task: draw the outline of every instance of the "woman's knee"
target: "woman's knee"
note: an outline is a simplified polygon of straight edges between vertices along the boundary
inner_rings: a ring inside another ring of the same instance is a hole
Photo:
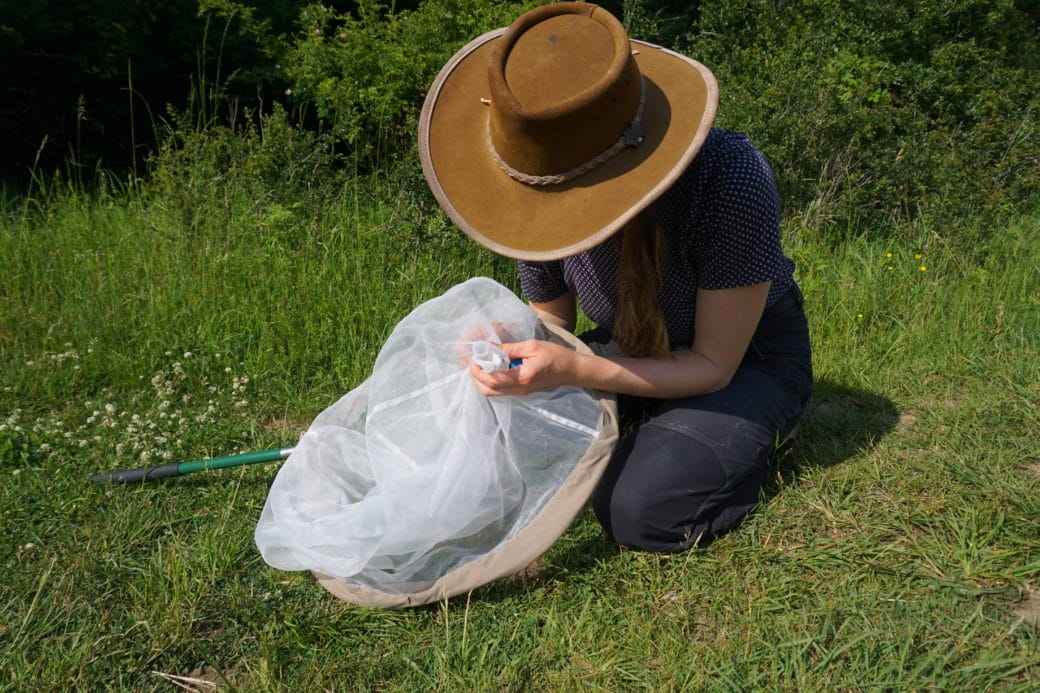
[[[741,425],[741,435],[726,433],[723,426],[713,427],[712,434],[698,433],[699,427],[650,424],[643,426],[619,445],[593,498],[593,507],[606,532],[620,545],[658,552],[675,552],[706,542],[738,525],[757,502],[766,477],[770,444],[766,430],[755,433],[745,425]]]
[[[600,512],[600,517],[609,516],[609,523],[603,523],[605,527],[609,525],[609,533],[613,541],[623,546],[653,552],[672,552],[682,550],[687,532],[681,528],[681,518],[671,519],[656,506],[656,498],[621,487],[615,487],[608,506]]]
[[[710,445],[673,431],[652,426],[645,426],[632,437],[622,442],[593,498],[593,507],[604,528],[614,541],[622,545],[657,552],[679,551],[695,543],[696,537],[691,536],[705,508],[727,485],[729,478]]]

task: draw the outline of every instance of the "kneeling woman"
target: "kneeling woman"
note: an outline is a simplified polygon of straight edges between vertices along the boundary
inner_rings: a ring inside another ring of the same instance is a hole
[[[541,340],[502,345],[520,367],[491,374],[474,367],[471,375],[485,396],[518,395],[565,384],[615,392],[626,431],[592,500],[595,511],[608,534],[619,544],[655,551],[680,551],[734,527],[756,503],[777,445],[790,435],[808,402],[812,385],[811,353],[802,297],[780,243],[778,194],[769,164],[741,133],[712,129],[718,89],[711,73],[697,61],[648,43],[630,42],[622,25],[604,9],[585,3],[558,3],[530,11],[509,26],[468,43],[444,68],[426,98],[420,126],[420,147],[425,175],[439,201],[460,228],[485,247],[518,260],[524,296],[548,317],[573,330],[579,306],[599,327],[583,336],[598,355],[581,355]]]

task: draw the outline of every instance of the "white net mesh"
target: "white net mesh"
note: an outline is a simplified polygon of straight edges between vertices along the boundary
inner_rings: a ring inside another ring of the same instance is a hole
[[[350,583],[396,594],[420,591],[454,568],[490,552],[528,525],[543,509],[592,444],[601,427],[601,408],[590,392],[569,386],[520,397],[485,398],[477,391],[459,354],[475,353],[479,365],[490,370],[510,367],[497,343],[545,337],[535,314],[506,288],[487,278],[473,279],[418,307],[396,327],[378,356],[370,379],[318,415],[275,478],[254,536],[265,561],[283,570],[314,570]]]

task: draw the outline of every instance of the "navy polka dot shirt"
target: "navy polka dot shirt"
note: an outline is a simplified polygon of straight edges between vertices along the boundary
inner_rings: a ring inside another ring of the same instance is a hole
[[[666,244],[662,283],[658,298],[672,346],[687,345],[693,341],[695,296],[698,288],[711,290],[746,286],[768,281],[772,282],[766,305],[776,302],[793,284],[794,262],[782,253],[779,230],[780,202],[772,171],[764,156],[752,145],[743,133],[712,129],[691,165],[657,202],[658,219]],[[605,242],[578,255],[551,262],[518,262],[522,290],[529,301],[540,303],[554,300],[568,291],[574,294],[586,315],[598,325],[611,328],[617,303],[617,278],[620,237],[619,233]]]

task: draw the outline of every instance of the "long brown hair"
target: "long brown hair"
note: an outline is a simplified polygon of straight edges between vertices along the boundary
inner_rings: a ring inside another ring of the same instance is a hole
[[[614,338],[623,353],[628,356],[641,357],[661,355],[669,352],[669,341],[666,327],[657,296],[660,287],[665,241],[652,206],[638,215],[621,230],[621,245],[618,274],[618,300],[613,329]]]

